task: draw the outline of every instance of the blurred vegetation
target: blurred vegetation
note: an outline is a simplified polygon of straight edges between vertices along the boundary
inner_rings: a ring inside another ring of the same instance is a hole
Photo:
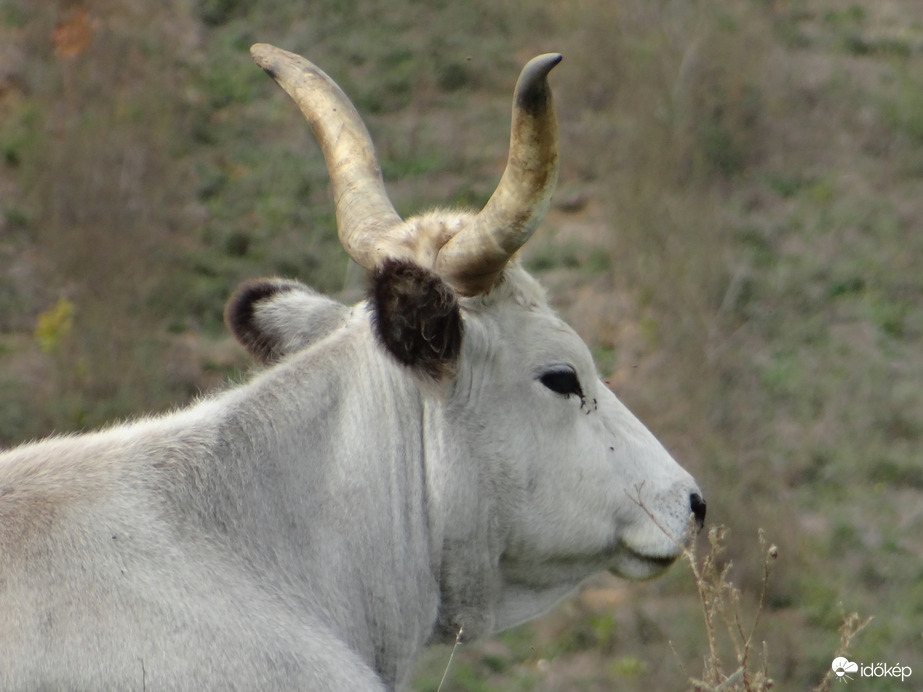
[[[222,303],[241,279],[263,274],[294,275],[329,293],[351,288],[356,280],[336,240],[326,169],[296,108],[248,58],[249,44],[262,40],[305,54],[334,76],[355,101],[371,130],[396,207],[404,215],[434,205],[479,205],[488,199],[505,161],[510,92],[521,64],[537,52],[562,51],[566,62],[552,75],[562,132],[562,181],[549,219],[524,254],[566,317],[586,339],[615,390],[699,479],[708,496],[710,521],[729,526],[724,555],[747,623],[755,612],[763,578],[758,529],[779,546],[755,638],[766,642],[767,673],[783,689],[809,689],[824,676],[837,649],[841,623],[852,610],[874,618],[852,642],[851,660],[923,665],[923,350],[923,194],[923,5],[915,1],[567,0],[526,7],[513,0],[458,2],[404,0],[317,1],[303,6],[271,0],[178,0],[154,5],[136,0],[2,0],[0,21],[0,445],[183,404],[248,367],[221,329]],[[631,586],[603,577],[545,617],[457,653],[443,690],[680,689],[699,672],[708,646],[691,575],[679,567],[659,581]],[[449,653],[437,647],[422,660],[416,689],[436,690]],[[878,679],[862,689],[906,689]]]

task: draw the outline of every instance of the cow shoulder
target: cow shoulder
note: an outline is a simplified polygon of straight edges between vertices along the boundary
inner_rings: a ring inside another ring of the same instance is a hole
[[[372,272],[369,296],[376,336],[387,351],[397,360],[417,373],[437,381],[452,376],[461,350],[463,331],[462,318],[456,293],[436,274],[410,261],[388,259]]]
[[[350,308],[318,293],[298,281],[270,278],[245,282],[231,295],[225,310],[225,321],[236,338],[249,352],[264,363],[276,362],[285,355],[304,349],[347,323]]]

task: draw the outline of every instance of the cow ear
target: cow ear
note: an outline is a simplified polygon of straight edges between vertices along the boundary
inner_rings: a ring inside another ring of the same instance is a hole
[[[454,375],[463,339],[463,324],[456,294],[438,275],[410,261],[389,259],[372,272],[369,299],[372,307],[374,329],[380,342],[399,362],[428,377],[438,381]]]
[[[286,355],[303,349],[345,324],[348,318],[348,307],[317,293],[299,282],[281,279],[260,279],[243,283],[229,299],[225,311],[225,321],[236,338],[251,354],[264,363],[274,363]]]

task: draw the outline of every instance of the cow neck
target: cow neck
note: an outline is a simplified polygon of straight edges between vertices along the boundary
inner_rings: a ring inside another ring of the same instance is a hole
[[[250,384],[219,427],[229,442],[218,456],[233,475],[243,511],[238,520],[246,524],[239,536],[260,538],[241,548],[261,577],[275,581],[273,588],[307,612],[323,612],[331,629],[344,633],[351,647],[360,652],[386,681],[405,681],[412,671],[413,654],[426,642],[436,616],[438,586],[433,574],[429,533],[425,517],[423,406],[419,392],[404,370],[381,351],[369,332],[353,328],[276,366]]]

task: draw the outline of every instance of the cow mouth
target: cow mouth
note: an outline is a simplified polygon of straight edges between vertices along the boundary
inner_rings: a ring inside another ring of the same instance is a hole
[[[613,566],[609,571],[617,576],[632,579],[646,579],[653,578],[661,574],[675,563],[681,552],[665,555],[657,555],[647,554],[625,546],[618,565]]]
[[[659,570],[664,570],[670,567],[677,559],[678,555],[666,556],[648,556],[639,554],[635,554],[635,558],[644,562]]]

